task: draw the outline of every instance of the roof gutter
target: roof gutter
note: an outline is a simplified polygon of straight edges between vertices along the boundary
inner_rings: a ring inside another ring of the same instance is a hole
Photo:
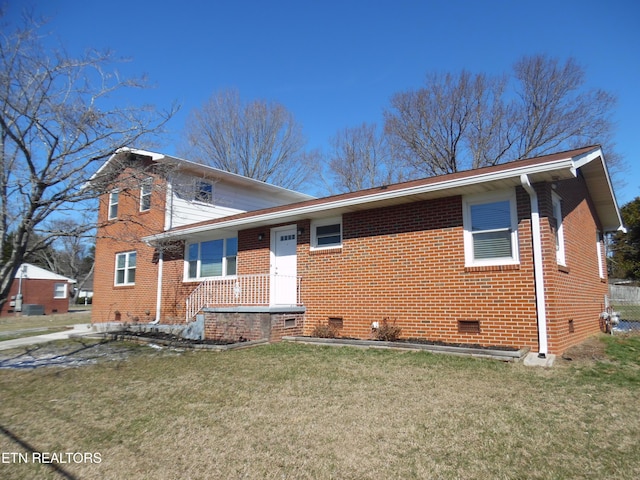
[[[402,197],[455,189],[487,182],[491,182],[517,178],[522,175],[533,175],[554,170],[569,170],[573,174],[572,168],[574,164],[571,158],[566,158],[543,164],[516,168],[439,182],[387,191],[383,190],[378,193],[354,198],[340,199],[307,205],[294,206],[289,209],[282,210],[227,220],[221,220],[212,224],[207,224],[184,228],[177,231],[169,231],[145,237],[144,241],[150,243],[180,238],[214,229],[237,228],[257,222],[269,222],[284,221],[292,215],[304,216],[319,212],[325,212],[335,209],[344,208]]]
[[[530,196],[531,214],[533,253],[535,286],[537,318],[538,334],[538,358],[545,358],[548,351],[547,324],[546,309],[546,300],[544,284],[543,262],[542,247],[538,196],[531,184],[527,173],[520,176],[521,185]]]

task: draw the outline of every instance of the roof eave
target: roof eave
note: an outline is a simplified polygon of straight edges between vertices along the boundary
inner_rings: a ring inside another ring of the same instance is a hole
[[[408,203],[423,195],[430,194],[430,198],[458,195],[468,193],[467,189],[477,190],[480,185],[485,184],[489,190],[492,184],[508,181],[514,186],[518,184],[521,174],[527,174],[534,182],[558,178],[570,178],[576,176],[573,158],[569,157],[553,161],[501,170],[497,172],[482,173],[449,180],[392,190],[381,189],[380,192],[352,198],[341,199],[286,209],[243,217],[217,221],[213,223],[184,228],[177,231],[170,231],[146,237],[142,240],[148,243],[176,240],[180,240],[209,231],[229,230],[247,228],[314,217],[320,213],[324,216],[336,215],[341,212],[356,210],[361,206],[368,205],[370,209],[386,201],[403,198],[407,201],[398,203]]]

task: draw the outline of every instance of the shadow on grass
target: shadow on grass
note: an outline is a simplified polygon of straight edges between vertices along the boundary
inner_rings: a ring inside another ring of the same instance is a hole
[[[101,359],[113,359],[113,355],[127,353],[129,349],[123,348],[116,350],[103,348],[109,344],[116,343],[112,340],[94,341],[77,340],[71,345],[61,345],[41,344],[27,347],[22,351],[12,356],[4,358],[0,357],[0,369],[35,369],[45,367],[75,367],[95,363]]]
[[[5,427],[0,424],[0,432],[4,435],[9,439],[20,446],[31,454],[40,453],[41,451],[16,435]],[[78,478],[66,470],[55,462],[41,462],[41,464],[49,468],[63,477],[70,480],[74,480]]]

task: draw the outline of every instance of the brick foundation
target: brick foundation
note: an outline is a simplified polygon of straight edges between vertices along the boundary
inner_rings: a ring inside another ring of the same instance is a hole
[[[205,339],[238,341],[243,340],[251,341],[267,339],[271,342],[278,342],[285,336],[291,335],[296,336],[302,335],[304,324],[304,314],[299,312],[288,313],[284,312],[254,311],[229,310],[228,311],[212,309],[204,312],[204,321]]]

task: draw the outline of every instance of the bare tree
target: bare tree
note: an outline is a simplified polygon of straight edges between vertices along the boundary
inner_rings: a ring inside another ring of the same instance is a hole
[[[402,164],[395,159],[391,152],[391,148],[383,134],[379,132],[376,125],[364,123],[354,128],[346,128],[338,132],[331,140],[332,150],[329,167],[333,180],[332,184],[341,192],[350,192],[381,185],[386,185],[401,181],[407,176]]]
[[[460,74],[428,75],[425,87],[418,90],[399,93],[392,97],[391,105],[394,110],[385,112],[386,123],[385,127],[397,150],[407,162],[421,172],[430,176],[455,172],[461,169],[478,166],[486,154],[484,149],[496,137],[500,136],[502,129],[501,111],[495,100],[502,93],[503,82],[483,75],[473,75],[469,72],[463,70]]]
[[[418,90],[398,93],[391,100],[391,108],[385,112],[385,128],[402,157],[425,175],[436,175],[489,165],[595,143],[610,143],[612,127],[610,117],[616,100],[603,90],[586,90],[584,70],[571,58],[562,64],[556,59],[539,55],[520,59],[515,65],[512,81],[505,76],[495,77],[463,71],[459,74],[433,75],[428,76],[424,87]]]
[[[516,90],[518,101],[515,118],[515,128],[519,135],[511,157],[523,158],[545,154],[563,148],[569,148],[596,143],[607,143],[610,139],[612,129],[611,114],[616,102],[612,95],[600,89],[584,90],[585,72],[575,60],[570,58],[562,64],[556,59],[541,55],[521,58],[514,66],[515,77],[518,83]]]
[[[288,188],[297,188],[309,178],[316,158],[315,154],[304,152],[305,142],[301,127],[295,120],[292,114],[281,104],[259,100],[243,103],[237,90],[225,90],[215,94],[199,109],[194,110],[187,119],[183,145],[180,154],[195,161],[227,171]]]
[[[76,236],[62,236],[51,244],[50,247],[36,252],[36,258],[50,270],[57,273],[76,280],[76,285],[77,289],[73,299],[75,302],[79,293],[79,291],[93,272],[94,266],[94,260],[91,245],[91,241],[83,236],[78,235]],[[85,228],[77,219],[63,219],[50,222],[61,231],[77,232]]]
[[[4,28],[0,34],[0,102],[2,109],[0,116],[0,248],[8,254],[0,266],[0,306],[6,301],[14,276],[24,258],[62,238],[88,236],[95,225],[95,199],[100,187],[108,185],[107,172],[88,189],[86,182],[104,160],[120,147],[142,141],[161,128],[172,115],[173,111],[162,113],[151,107],[116,107],[112,96],[123,90],[145,87],[144,79],[124,79],[107,69],[115,62],[112,52],[87,51],[82,57],[73,58],[63,50],[48,50],[41,38],[41,24],[28,17],[22,27]],[[62,228],[61,220],[76,219],[76,223]]]

